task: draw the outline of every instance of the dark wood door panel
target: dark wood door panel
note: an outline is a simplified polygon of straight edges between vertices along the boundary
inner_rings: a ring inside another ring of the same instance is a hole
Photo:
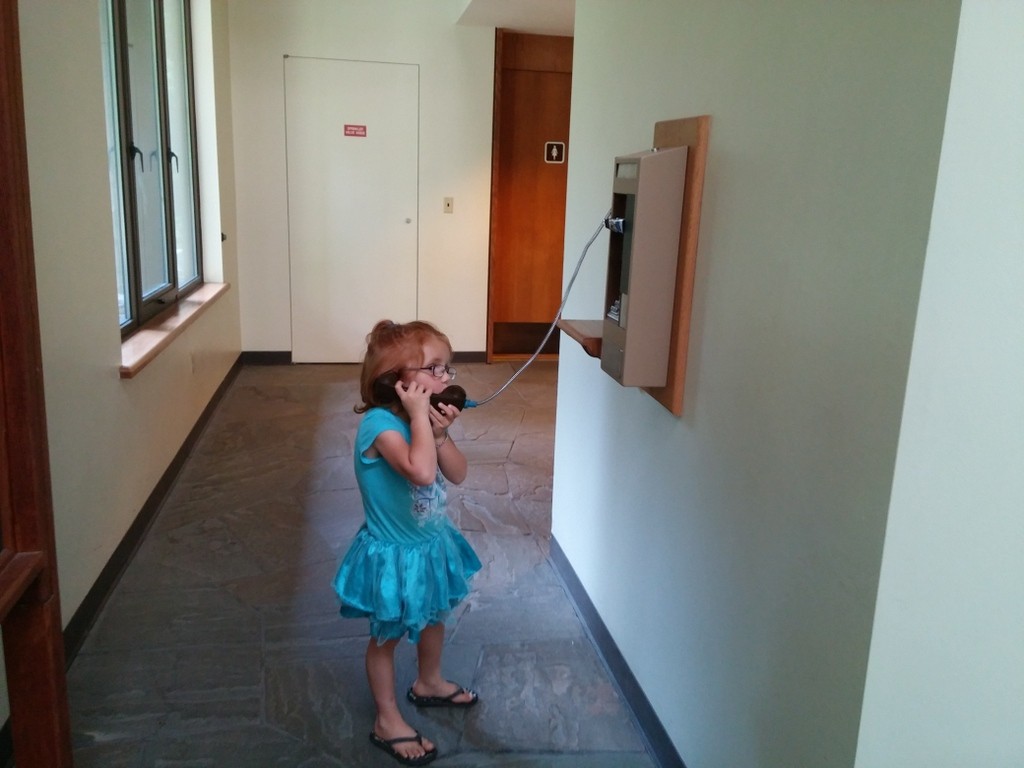
[[[569,123],[572,38],[517,34],[498,30],[496,54],[489,291],[488,296],[488,358],[526,356],[534,351],[560,304]],[[545,151],[550,142],[561,145],[560,162],[551,162]]]
[[[566,163],[550,163],[545,161],[545,146],[549,141],[567,144],[569,123],[566,106],[571,92],[571,76],[559,73],[514,70],[503,73],[502,89],[506,118],[501,129],[500,180],[495,226],[496,233],[492,277],[495,283],[492,318],[494,322],[550,322],[559,304],[567,169]]]

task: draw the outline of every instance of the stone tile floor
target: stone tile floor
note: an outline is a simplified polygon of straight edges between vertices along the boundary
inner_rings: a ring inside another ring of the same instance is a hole
[[[244,366],[225,393],[144,540],[72,664],[68,679],[76,767],[156,766],[284,766],[305,768],[398,765],[367,741],[374,713],[362,662],[367,639],[366,621],[340,619],[330,579],[363,517],[350,454],[357,423],[358,366]],[[403,706],[409,722],[439,744],[438,766],[645,768],[653,766],[633,718],[585,630],[558,574],[548,560],[556,364],[538,361],[495,401],[465,412],[451,432],[471,462],[468,480],[450,493],[450,513],[485,563],[470,596],[449,621],[444,659],[447,676],[481,692],[481,704],[469,711],[424,710]],[[514,370],[510,364],[459,366],[458,382],[477,400],[496,390]],[[397,655],[400,695],[414,676],[414,647],[403,643]]]

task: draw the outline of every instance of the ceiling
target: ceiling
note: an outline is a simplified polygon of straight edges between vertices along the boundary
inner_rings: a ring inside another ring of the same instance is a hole
[[[458,24],[503,28],[518,32],[553,35],[572,36],[574,29],[575,0],[469,0],[458,21]]]

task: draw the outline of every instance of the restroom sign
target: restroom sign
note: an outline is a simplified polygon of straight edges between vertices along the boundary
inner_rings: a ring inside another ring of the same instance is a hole
[[[565,142],[545,142],[545,162],[548,163],[560,164],[565,162]]]
[[[366,125],[346,124],[344,126],[344,135],[347,137],[367,137],[367,129]]]

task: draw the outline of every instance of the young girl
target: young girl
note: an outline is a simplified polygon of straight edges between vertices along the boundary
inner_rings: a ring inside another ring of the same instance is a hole
[[[429,323],[380,321],[369,333],[360,384],[361,404],[354,409],[363,414],[354,445],[355,472],[363,500],[365,519],[335,577],[334,588],[342,601],[341,616],[369,618],[371,636],[366,653],[366,671],[377,711],[370,741],[405,765],[424,765],[438,756],[436,746],[406,723],[397,706],[395,691],[394,651],[403,635],[417,645],[418,676],[405,695],[416,706],[470,707],[477,702],[477,694],[441,676],[441,658],[446,614],[469,594],[468,580],[481,566],[472,548],[446,517],[446,479],[456,485],[465,479],[468,462],[448,433],[460,410],[447,404],[431,405],[429,395],[441,392],[456,374],[449,364],[453,353],[448,338]],[[375,387],[378,377],[396,373],[398,382]]]

